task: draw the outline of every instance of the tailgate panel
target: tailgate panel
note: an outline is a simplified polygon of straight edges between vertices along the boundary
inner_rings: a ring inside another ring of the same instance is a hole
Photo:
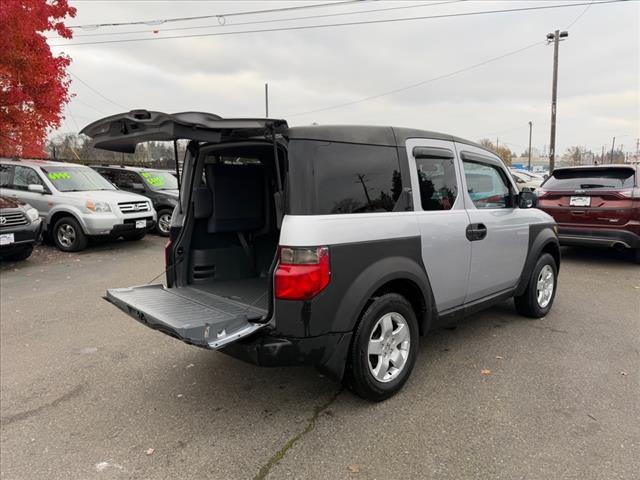
[[[147,285],[135,287],[112,289],[108,290],[105,299],[138,321],[152,328],[191,344],[210,349],[216,349],[247,336],[264,327],[267,323],[257,323],[267,314],[266,310],[242,304],[229,299],[211,294],[189,287],[173,288],[169,289],[161,285]]]

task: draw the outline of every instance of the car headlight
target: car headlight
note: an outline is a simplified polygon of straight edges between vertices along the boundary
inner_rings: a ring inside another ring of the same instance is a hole
[[[96,202],[89,200],[88,200],[85,205],[86,207],[90,212],[97,213],[111,212],[111,208],[109,204],[105,202]]]
[[[25,212],[30,221],[32,222],[36,221],[39,217],[39,213],[38,212],[35,208],[31,207],[30,207]]]

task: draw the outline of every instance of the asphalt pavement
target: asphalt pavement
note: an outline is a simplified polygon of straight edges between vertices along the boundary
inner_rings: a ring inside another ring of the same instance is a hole
[[[436,330],[422,340],[417,364],[410,379],[398,396],[379,404],[366,403],[310,368],[259,368],[221,354],[192,347],[140,325],[100,298],[106,288],[145,284],[163,271],[163,239],[149,235],[143,241],[104,243],[77,254],[66,254],[42,245],[27,262],[0,264],[0,475],[2,479],[229,479],[234,478],[389,479],[639,479],[640,465],[640,269],[628,256],[614,252],[565,248],[555,305],[547,317],[536,321],[519,317],[509,301],[463,321],[454,328]]]

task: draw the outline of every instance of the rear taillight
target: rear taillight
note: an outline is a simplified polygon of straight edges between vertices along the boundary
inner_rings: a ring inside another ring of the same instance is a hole
[[[640,199],[640,187],[637,187],[632,189],[624,190],[617,192],[620,195],[626,198]]]
[[[279,254],[279,262],[274,277],[274,290],[275,298],[286,300],[308,300],[314,297],[327,287],[330,281],[330,270],[329,251],[327,247],[302,248],[298,247],[280,247]]]
[[[541,188],[539,188],[534,191],[538,198],[543,198],[547,193],[547,191]]]

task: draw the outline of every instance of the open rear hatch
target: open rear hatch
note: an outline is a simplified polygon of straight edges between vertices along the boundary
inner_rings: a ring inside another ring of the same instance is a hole
[[[209,349],[218,349],[232,342],[249,335],[266,326],[266,323],[258,323],[267,315],[267,310],[237,302],[231,299],[208,293],[193,287],[167,288],[162,285],[146,285],[136,287],[108,289],[105,299],[116,306],[142,324],[190,344]]]
[[[251,302],[243,303],[231,298],[221,291],[214,293],[190,285],[168,288],[162,285],[146,285],[137,287],[110,289],[104,298],[141,323],[190,344],[210,349],[217,349],[249,335],[266,326],[268,322],[268,311]],[[95,148],[126,153],[134,153],[138,143],[150,141],[173,141],[185,139],[197,142],[217,143],[270,135],[275,139],[275,135],[288,127],[286,121],[274,119],[224,119],[214,114],[198,112],[187,112],[172,114],[143,110],[134,110],[101,119],[85,127],[81,133],[91,137]]]

